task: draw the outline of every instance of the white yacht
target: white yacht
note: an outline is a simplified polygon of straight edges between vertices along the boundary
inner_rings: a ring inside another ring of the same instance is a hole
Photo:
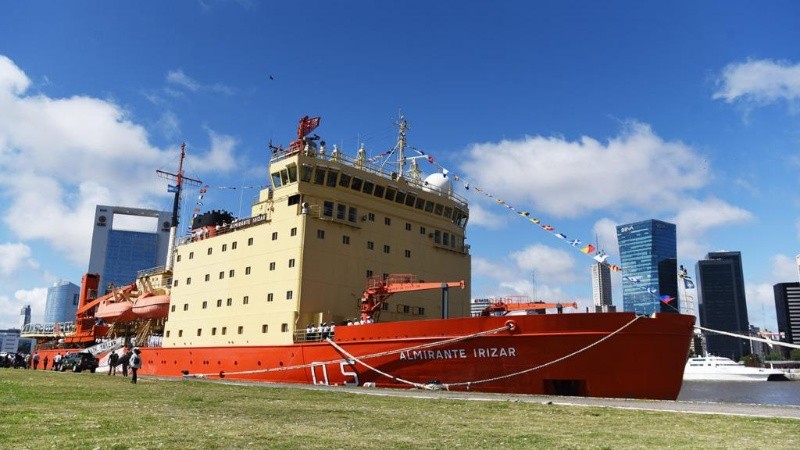
[[[684,380],[725,381],[784,381],[788,379],[783,371],[775,369],[748,367],[742,363],[738,363],[728,358],[713,356],[708,356],[704,357],[694,357],[689,359],[686,364],[683,377]]]

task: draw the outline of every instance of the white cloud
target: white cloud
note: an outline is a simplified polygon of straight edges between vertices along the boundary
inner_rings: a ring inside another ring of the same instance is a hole
[[[540,244],[535,244],[517,252],[513,252],[510,257],[516,264],[518,272],[530,274],[534,272],[536,278],[547,284],[552,283],[573,282],[576,278],[574,273],[576,262],[570,253]]]
[[[745,288],[746,294],[748,314],[748,320],[751,325],[759,326],[772,331],[777,331],[777,326],[776,311],[775,307],[773,283],[748,283]]]
[[[794,101],[800,99],[800,64],[794,64],[784,61],[767,60],[749,60],[745,62],[730,64],[724,68],[718,80],[718,89],[713,95],[713,99],[722,99],[729,103],[739,100],[749,104],[762,105],[773,103],[781,100]]]
[[[20,243],[8,243],[4,244],[0,244],[0,276],[8,277],[21,269],[30,268],[37,268],[38,264],[31,258],[31,249],[27,245]]]
[[[707,251],[709,244],[706,235],[711,229],[723,226],[740,225],[752,220],[752,214],[748,211],[730,204],[717,198],[711,197],[704,200],[684,199],[676,216],[668,221],[676,224],[678,232],[678,253],[681,259],[689,258],[694,259],[700,259]]]
[[[798,282],[798,270],[795,259],[796,258],[781,254],[777,254],[770,258],[772,270],[771,271],[771,276],[774,283],[793,282]]]
[[[176,70],[172,70],[167,73],[166,80],[168,83],[191,92],[207,91],[229,95],[231,95],[236,91],[232,88],[220,83],[209,85],[204,84],[192,78],[184,73],[182,69],[178,69]],[[181,95],[179,91],[171,91],[172,95],[175,96]]]
[[[150,144],[147,131],[140,125],[131,121],[126,111],[113,102],[89,97],[51,98],[44,95],[25,96],[30,80],[9,58],[0,56],[0,179],[0,195],[10,200],[2,206],[6,228],[22,239],[37,239],[45,241],[79,265],[85,265],[88,259],[94,211],[97,203],[148,208],[159,206],[156,199],[167,195],[162,181],[153,172],[166,161],[176,160],[177,148],[162,150]],[[237,163],[231,156],[236,139],[211,132],[212,148],[208,155],[198,154],[198,158],[210,164],[199,166],[215,171],[232,170]]]
[[[32,310],[32,314],[40,313],[38,316],[32,315],[32,322],[42,322],[47,296],[47,288],[36,288],[29,290],[19,290],[14,293],[13,299],[0,294],[0,329],[9,328],[18,328],[20,324],[20,316],[21,308],[26,305],[30,305]]]
[[[476,144],[469,149],[466,161],[461,167],[472,186],[491,187],[491,194],[514,204],[523,204],[547,214],[562,217],[579,217],[595,211],[636,207],[652,211],[662,211],[677,208],[688,192],[704,186],[708,179],[705,166],[697,163],[702,158],[689,147],[679,142],[667,142],[656,136],[648,125],[631,121],[618,136],[604,144],[588,136],[576,141],[569,141],[562,138],[535,136],[516,141]]]
[[[618,223],[608,218],[603,218],[597,221],[596,221],[593,227],[593,234],[597,237],[597,241],[599,244],[599,249],[603,250],[613,259],[619,260],[619,249],[616,231],[616,227]]]

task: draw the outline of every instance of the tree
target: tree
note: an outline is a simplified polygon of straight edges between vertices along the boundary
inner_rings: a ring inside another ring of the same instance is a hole
[[[784,359],[779,350],[772,350],[769,354],[765,355],[765,360],[768,361],[779,361]]]
[[[759,356],[758,355],[753,353],[753,354],[743,356],[741,361],[743,362],[745,366],[752,367],[762,367],[762,362]]]
[[[796,361],[800,361],[800,349],[793,349],[790,351],[789,358],[791,360]]]

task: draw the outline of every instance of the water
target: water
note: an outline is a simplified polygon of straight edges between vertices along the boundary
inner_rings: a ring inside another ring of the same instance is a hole
[[[682,401],[733,403],[766,404],[800,406],[800,381],[753,382],[743,381],[684,381],[677,400]]]

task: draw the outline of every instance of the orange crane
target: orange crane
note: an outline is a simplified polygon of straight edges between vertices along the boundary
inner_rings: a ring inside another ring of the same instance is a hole
[[[76,326],[74,334],[65,337],[65,343],[82,344],[92,343],[99,337],[104,336],[108,333],[109,326],[98,323],[95,317],[96,307],[104,300],[114,297],[119,298],[127,295],[137,287],[135,283],[123,287],[101,297],[91,298],[96,295],[99,282],[99,274],[87,274],[83,276],[78,308],[76,312]]]
[[[501,315],[505,315],[512,311],[529,311],[533,310],[537,311],[549,309],[557,309],[560,314],[564,307],[571,307],[577,309],[577,302],[567,303],[549,303],[538,301],[529,301],[525,302],[515,301],[511,298],[505,298],[493,303],[488,306],[481,312],[481,316]],[[502,300],[508,300],[507,302]]]
[[[463,289],[466,286],[463,280],[455,282],[426,282],[419,280],[416,275],[410,274],[390,274],[386,278],[380,277],[374,277],[368,278],[366,288],[362,295],[360,306],[361,319],[368,322],[377,316],[388,298],[395,293],[426,290],[440,288],[445,289],[451,287],[459,287]]]

